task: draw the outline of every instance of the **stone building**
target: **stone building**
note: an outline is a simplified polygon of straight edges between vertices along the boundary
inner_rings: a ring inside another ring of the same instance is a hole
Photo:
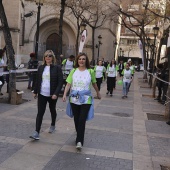
[[[16,60],[18,64],[23,63],[27,63],[29,59],[29,54],[35,50],[35,39],[37,27],[37,6],[35,2],[31,0],[4,0],[3,3],[7,17],[9,26],[11,31],[13,45],[15,52]],[[51,6],[44,3],[45,4],[41,7],[40,24],[38,55],[38,58],[41,62],[43,54],[47,49],[52,49],[57,55],[57,51],[59,36],[58,38],[59,26],[59,15],[54,6],[52,4]],[[105,60],[111,60],[114,56],[115,51],[114,47],[114,43],[117,35],[116,30],[118,30],[116,25],[111,22],[107,22],[101,27],[96,30],[95,35],[95,44],[99,43],[97,38],[100,34],[102,37],[102,44],[100,47],[100,54],[99,58],[105,58]],[[75,54],[75,49],[77,29],[75,17],[69,12],[67,8],[64,16],[63,33],[63,53],[64,57],[68,57],[71,54]],[[83,51],[88,54],[91,59],[92,55],[92,33],[91,28],[87,26],[88,36],[87,35],[86,45]],[[5,44],[3,36],[2,29],[0,29],[0,48],[4,48]],[[97,50],[95,47],[95,61],[97,58]]]

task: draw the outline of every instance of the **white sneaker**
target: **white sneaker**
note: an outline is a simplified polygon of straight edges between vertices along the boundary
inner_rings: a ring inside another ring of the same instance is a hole
[[[76,146],[76,149],[81,150],[82,149],[82,145],[81,142],[78,142]]]

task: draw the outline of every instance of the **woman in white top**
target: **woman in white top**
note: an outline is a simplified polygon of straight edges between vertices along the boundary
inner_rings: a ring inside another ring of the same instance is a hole
[[[94,68],[96,80],[97,82],[96,83],[98,87],[98,88],[100,92],[101,85],[103,78],[104,75],[106,71],[106,69],[103,65],[102,67],[102,60],[99,60],[98,63]]]
[[[113,88],[115,88],[116,81],[117,73],[118,68],[117,68],[115,60],[113,59],[110,64],[109,64],[107,68],[107,73],[106,71],[107,75],[107,93],[105,94],[109,94],[110,91],[110,96],[112,96],[113,90]]]
[[[133,78],[133,74],[131,73],[133,73],[131,69],[130,68],[129,64],[127,63],[124,70],[122,71],[123,79],[123,94],[122,98],[125,99],[123,98],[127,98],[127,96],[129,89],[130,83],[132,82]]]
[[[55,61],[55,57],[53,51],[51,50],[47,50],[44,54],[43,61],[44,61],[43,65],[42,65],[38,68],[36,82],[34,88],[33,86],[34,91],[33,89],[34,98],[36,98],[38,94],[38,111],[36,121],[36,127],[35,131],[32,136],[29,137],[36,140],[39,140],[39,135],[43,118],[46,108],[47,102],[49,103],[49,107],[51,114],[51,120],[52,118],[51,125],[49,131],[49,133],[52,133],[55,129],[55,123],[57,114],[56,111],[56,105],[58,97],[59,94],[62,87],[63,81],[63,75],[60,66],[56,65]]]

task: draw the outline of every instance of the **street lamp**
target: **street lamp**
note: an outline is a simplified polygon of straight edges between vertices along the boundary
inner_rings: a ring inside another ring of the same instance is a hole
[[[87,24],[83,21],[82,21],[80,25],[80,29],[81,33],[86,29]]]
[[[154,39],[153,48],[152,61],[152,74],[154,70],[154,61],[156,58],[156,53],[155,49],[156,39],[157,36],[159,31],[159,27],[155,26],[154,28],[153,26],[153,31]]]
[[[102,36],[100,34],[98,37],[98,44],[96,44],[96,48],[98,48],[98,51],[97,62],[99,61],[99,55],[100,49],[100,45],[102,45],[101,38],[102,40]]]
[[[37,23],[36,38],[35,51],[35,55],[37,59],[38,57],[38,47],[39,35],[39,31],[40,19],[40,15],[41,7],[43,4],[45,0],[35,0],[38,10],[37,15]]]

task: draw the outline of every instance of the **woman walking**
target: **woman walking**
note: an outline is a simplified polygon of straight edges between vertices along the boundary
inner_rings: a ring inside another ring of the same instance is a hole
[[[125,99],[123,98],[127,98],[127,96],[129,89],[130,83],[132,82],[133,78],[132,70],[130,68],[128,63],[127,63],[124,70],[122,71],[123,79],[123,94],[122,98]]]
[[[63,76],[61,68],[59,66],[55,65],[55,58],[54,54],[52,50],[47,50],[44,54],[43,61],[44,61],[43,65],[42,65],[38,68],[37,77],[33,93],[34,93],[34,98],[36,98],[38,94],[38,113],[36,119],[36,127],[35,131],[32,136],[29,137],[36,140],[39,140],[39,135],[43,118],[46,108],[47,102],[49,103],[49,107],[51,114],[51,120],[52,118],[51,125],[49,131],[49,133],[52,133],[55,129],[56,115],[57,117],[56,109],[56,105],[59,93],[61,89],[63,81]]]
[[[67,114],[69,114],[71,118],[72,117],[74,116],[74,120],[75,128],[77,133],[76,142],[76,147],[77,149],[81,149],[84,143],[84,139],[85,129],[86,120],[88,120],[92,119],[94,115],[93,104],[93,100],[91,90],[91,84],[92,84],[96,92],[99,99],[101,98],[98,88],[96,84],[96,80],[94,70],[90,69],[89,59],[88,58],[86,54],[82,53],[77,56],[75,64],[75,69],[72,70],[69,75],[66,81],[67,83],[64,93],[63,98],[64,103],[66,100],[66,95],[69,89],[71,88],[71,92],[69,96],[69,100],[67,110]]]
[[[98,63],[94,68],[95,75],[96,79],[97,83],[96,81],[98,89],[100,92],[101,85],[103,78],[103,77],[107,77],[103,75],[105,75],[106,69],[102,64],[102,60],[99,60]]]
[[[107,93],[105,94],[109,94],[109,92],[111,97],[113,94],[113,88],[115,88],[116,83],[116,79],[118,67],[117,67],[114,58],[109,65],[108,65],[106,73],[107,73]]]

